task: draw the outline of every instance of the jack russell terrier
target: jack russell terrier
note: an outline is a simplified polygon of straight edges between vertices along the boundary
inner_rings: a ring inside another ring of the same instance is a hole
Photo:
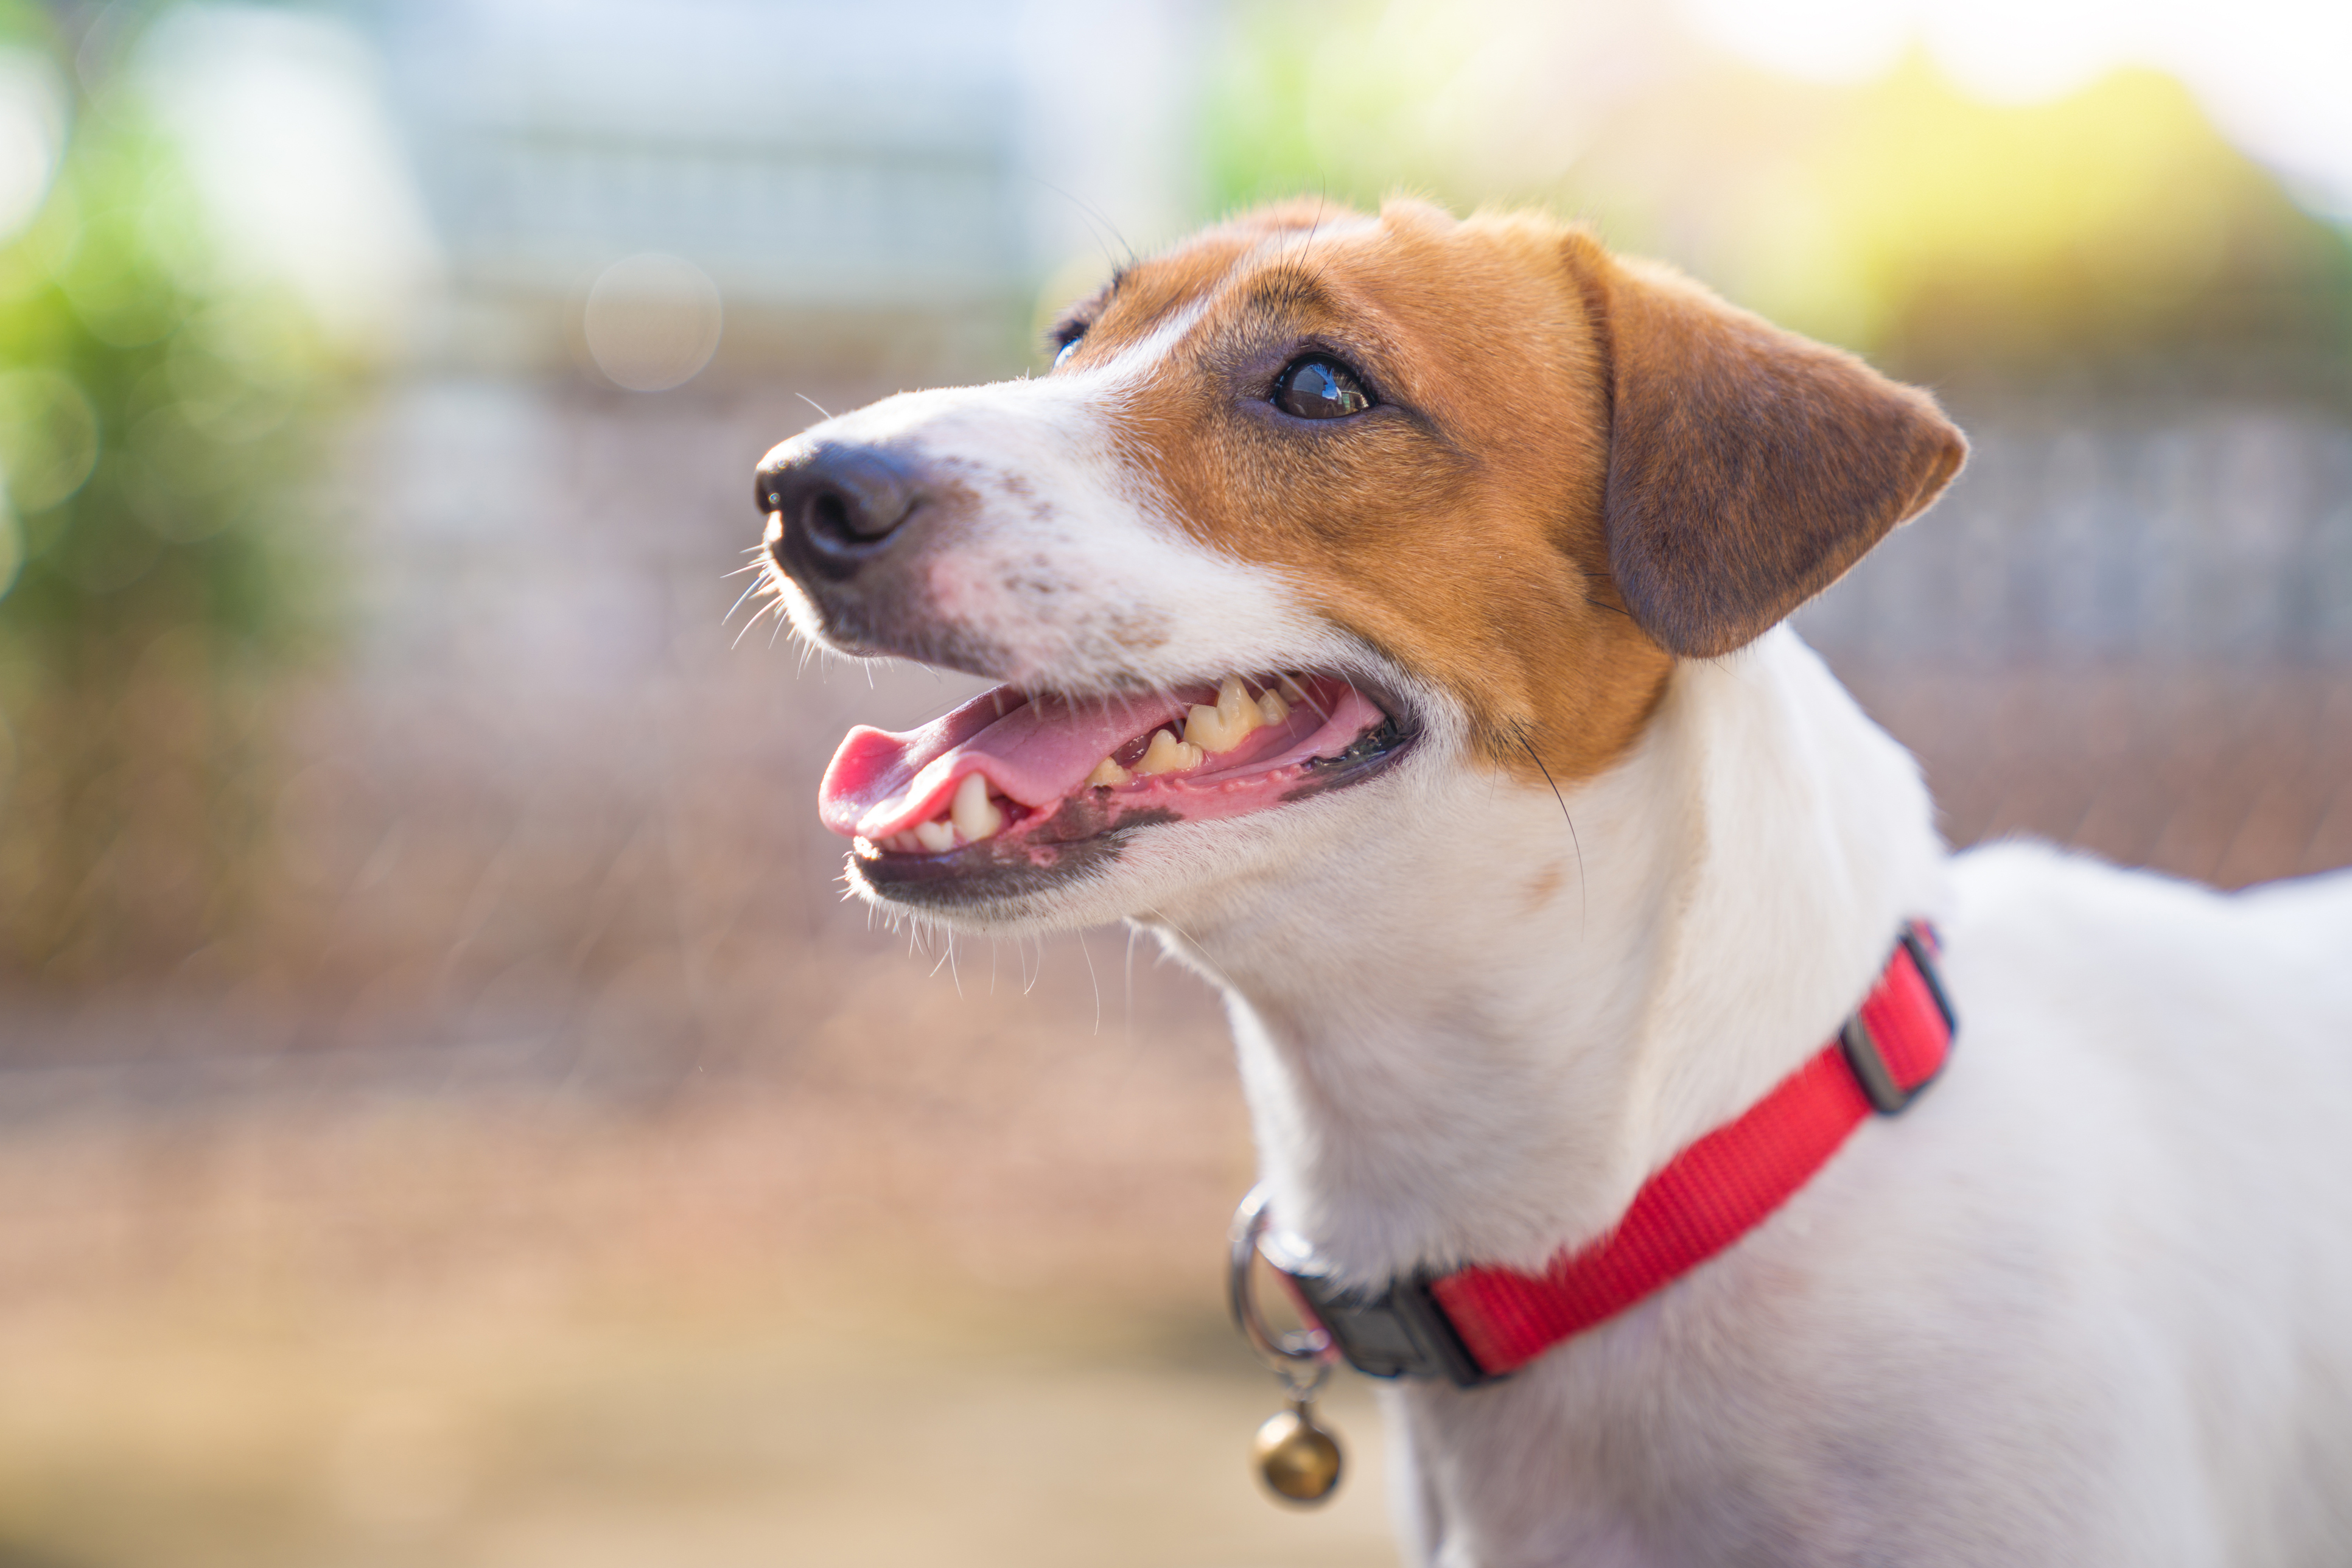
[[[1931,398],[1538,216],[1450,216],[1401,201],[1370,218],[1283,205],[1232,221],[1120,274],[1064,321],[1049,375],[890,397],[778,446],[757,474],[773,591],[802,635],[844,656],[909,658],[1003,683],[917,731],[852,731],[823,782],[822,819],[850,840],[849,883],[879,908],[981,932],[1137,921],[1225,992],[1271,1210],[1330,1339],[1389,1384],[1395,1505],[1411,1559],[1433,1564],[2340,1564],[2352,1560],[2352,877],[2226,895],[2021,844],[1947,858],[1916,768],[1780,621],[1938,495],[1966,448]]]

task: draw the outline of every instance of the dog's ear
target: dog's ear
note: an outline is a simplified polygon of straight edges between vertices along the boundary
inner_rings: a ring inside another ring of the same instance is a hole
[[[1610,382],[1610,430],[1603,509],[1609,562],[1619,592],[1638,625],[1672,654],[1712,658],[1746,645],[1838,578],[1894,526],[1925,509],[1959,469],[1967,445],[1927,393],[1894,384],[1852,355],[1798,337],[1734,307],[1665,268],[1612,258],[1585,234],[1570,237],[1569,262],[1597,320]]]

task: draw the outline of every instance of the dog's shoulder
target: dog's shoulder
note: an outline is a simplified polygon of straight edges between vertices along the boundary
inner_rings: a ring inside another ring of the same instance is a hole
[[[1963,1043],[2045,1082],[2126,1084],[2148,1109],[2231,1139],[2265,1123],[2280,1128],[2312,1118],[2338,1127],[2352,1120],[2352,873],[2343,872],[2231,893],[2033,843],[2000,843],[1956,858],[1945,969],[1962,1016]]]
[[[1956,902],[1950,924],[1953,942],[1975,952],[1995,952],[2034,971],[2091,984],[2109,970],[2136,973],[2152,993],[2210,985],[2222,990],[2233,1004],[2254,1001],[2266,984],[2290,986],[2302,1008],[2332,999],[2352,1005],[2352,966],[2342,959],[2352,943],[2352,868],[2231,892],[2152,872],[2116,867],[2094,856],[2028,840],[2004,840],[1960,854],[1952,862]]]

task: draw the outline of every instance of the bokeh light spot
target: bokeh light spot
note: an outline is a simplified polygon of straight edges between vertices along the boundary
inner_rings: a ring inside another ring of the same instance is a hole
[[[23,530],[13,511],[0,504],[0,598],[5,598],[20,575],[26,554]],[[6,759],[13,762],[13,748],[6,749]],[[6,769],[0,767],[0,781],[5,781]],[[5,736],[5,728],[0,728],[0,736]]]
[[[597,369],[621,388],[653,393],[671,389],[695,377],[711,359],[719,341],[723,314],[719,289],[702,269],[680,257],[650,251],[628,258],[609,267],[591,288],[584,310],[583,335]]]
[[[1907,9],[1870,0],[1783,0],[1759,5],[1756,0],[1684,0],[1680,10],[1696,35],[1786,75],[1814,81],[1853,82],[1877,78],[1894,66],[1914,35],[1916,24]]]
[[[96,463],[100,447],[99,420],[88,398],[73,381],[53,370],[31,368],[0,374],[0,482],[5,482],[10,505],[20,513],[37,512],[58,505],[74,494],[89,478]]]
[[[25,49],[0,47],[0,243],[15,237],[39,210],[56,174],[65,138],[65,93],[57,72],[47,60]]]

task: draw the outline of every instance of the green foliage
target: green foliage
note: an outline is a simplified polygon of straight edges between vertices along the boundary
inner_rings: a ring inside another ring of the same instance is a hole
[[[1202,150],[1210,203],[1221,213],[1299,195],[1326,197],[1338,206],[1370,209],[1390,193],[1411,191],[1461,208],[1485,202],[1540,200],[1550,192],[1543,179],[1527,180],[1516,162],[1454,123],[1449,89],[1466,79],[1491,29],[1451,15],[1443,5],[1332,3],[1328,0],[1265,0],[1227,8],[1228,35],[1210,80]]]
[[[332,385],[327,359],[304,314],[279,290],[223,268],[173,151],[122,91],[84,100],[46,205],[0,257],[0,719],[15,739],[0,753],[0,970],[92,977],[171,958],[221,934],[253,845],[257,753],[267,746],[261,692],[271,676],[317,649],[322,573],[299,507]]]
[[[1843,90],[1757,80],[1708,94],[1752,134],[1720,133],[1722,150],[1681,147],[1675,173],[1706,190],[1706,210],[1673,215],[1693,266],[1757,309],[1798,329],[1862,348],[1915,376],[2032,375],[2054,366],[2133,375],[2164,364],[2204,374],[2255,361],[2273,374],[2346,366],[2352,345],[2352,251],[2343,233],[2296,206],[2270,174],[2221,138],[2186,88],[2160,72],[2120,71],[2053,102],[2009,106],[1972,100],[1916,58],[1881,82]],[[1585,175],[1621,208],[1631,203],[1633,175],[1612,148]]]
[[[1779,79],[1661,36],[1611,34],[1606,16],[1514,0],[1386,0],[1380,4],[1266,0],[1234,8],[1206,116],[1204,149],[1213,198],[1223,209],[1303,193],[1364,208],[1395,189],[1430,195],[1454,208],[1528,203],[1593,220],[1612,245],[1672,259],[1729,296],[1799,330],[1876,354],[1914,376],[2039,376],[2057,368],[2108,367],[2128,375],[2161,363],[2192,378],[2234,365],[2300,389],[2352,387],[2352,245],[2343,230],[2297,206],[2271,174],[2227,142],[2179,82],[2153,71],[2123,71],[2050,103],[2003,106],[1969,99],[1918,57],[1875,83],[1841,88]]]

